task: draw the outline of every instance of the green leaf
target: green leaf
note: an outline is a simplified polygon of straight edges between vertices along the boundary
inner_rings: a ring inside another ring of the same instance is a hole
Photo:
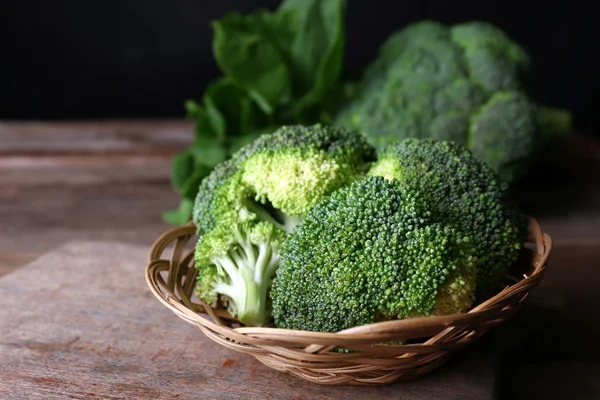
[[[167,211],[162,214],[163,220],[171,224],[178,225],[184,225],[191,220],[193,207],[193,201],[192,201],[184,197],[181,201],[178,209],[174,210]]]
[[[314,122],[322,120],[324,107],[329,108],[332,97],[329,93],[338,86],[342,69],[343,55],[345,39],[345,2],[341,0],[286,0],[278,10],[282,12],[289,12],[294,11],[298,20],[298,26],[292,46],[291,60],[293,65],[295,88],[300,94],[301,100],[296,103],[294,111],[298,122]]]
[[[225,160],[227,156],[225,147],[220,143],[215,141],[199,139],[193,146],[189,148],[189,151],[192,155],[196,165],[204,165],[212,168]]]
[[[193,173],[195,166],[195,162],[194,157],[190,150],[186,149],[178,154],[172,159],[171,166],[171,181],[174,189],[180,193],[184,185],[187,180]]]
[[[336,41],[342,32],[340,28],[343,23],[343,0],[285,0],[278,9],[278,13],[286,13],[293,12],[297,21],[297,25],[291,49],[291,58],[295,74],[302,84],[303,93],[309,90],[316,84],[317,77],[316,73],[325,55]]]
[[[224,74],[249,93],[265,113],[272,115],[277,107],[280,100],[290,89],[290,72],[285,60],[285,56],[281,51],[278,43],[272,39],[274,32],[280,30],[282,35],[288,35],[287,29],[280,29],[279,20],[267,11],[260,10],[244,16],[238,13],[231,13],[220,20],[213,22],[214,37],[213,44],[213,52],[218,65]]]
[[[224,132],[224,126],[220,135],[215,128],[215,122],[211,121],[211,117],[209,112],[205,106],[190,100],[186,102],[187,116],[195,120],[195,137],[193,145],[197,145],[199,143],[203,143],[208,140],[212,140],[223,143],[225,139]],[[221,124],[217,122],[216,126]],[[213,114],[216,111],[212,110]]]
[[[205,100],[206,104],[217,110],[224,122],[225,130],[225,138],[243,135],[265,125],[269,118],[261,109],[257,104],[250,93],[240,87],[231,78],[221,78],[209,87],[205,95]]]
[[[188,178],[184,184],[181,191],[181,196],[190,200],[194,201],[198,192],[200,184],[205,177],[209,175],[212,170],[212,168],[206,165],[198,164],[196,168],[192,174]]]

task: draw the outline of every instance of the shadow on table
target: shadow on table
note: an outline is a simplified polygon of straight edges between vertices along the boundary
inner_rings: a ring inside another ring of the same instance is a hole
[[[518,314],[505,324],[497,328],[491,333],[497,358],[497,378],[499,398],[515,400],[544,398],[600,399],[600,346],[597,341],[600,336],[600,297],[598,293],[600,278],[600,248],[581,246],[557,247],[550,259],[546,276],[541,285],[532,292],[528,300]]]

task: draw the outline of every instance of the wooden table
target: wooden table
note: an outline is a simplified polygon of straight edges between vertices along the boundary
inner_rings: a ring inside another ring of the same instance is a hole
[[[33,123],[0,123],[0,280],[44,254],[72,240],[86,241],[108,240],[147,247],[167,226],[161,219],[161,212],[177,206],[178,198],[170,188],[170,157],[190,142],[193,129],[192,123],[181,121],[115,121],[111,122]],[[600,398],[600,345],[595,344],[599,337],[600,281],[600,143],[575,133],[562,149],[562,155],[544,163],[517,189],[526,211],[537,217],[545,231],[553,237],[555,245],[546,278],[519,315],[508,324],[491,333],[484,343],[485,351],[493,351],[498,393],[509,398]],[[311,393],[327,393],[327,388],[313,389]]]

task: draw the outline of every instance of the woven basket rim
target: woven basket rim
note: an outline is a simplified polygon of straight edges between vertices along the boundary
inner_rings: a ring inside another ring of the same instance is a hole
[[[169,262],[160,257],[173,239],[185,236],[191,238],[197,234],[193,223],[170,229],[157,238],[150,250],[145,275],[147,283],[154,296],[179,317],[192,324],[199,325],[223,335],[238,337],[238,335],[267,337],[284,342],[290,341],[314,344],[345,341],[366,343],[375,332],[379,338],[373,338],[374,341],[381,341],[380,336],[388,333],[392,335],[399,331],[408,331],[416,329],[425,330],[466,324],[492,317],[499,312],[498,307],[488,308],[488,305],[503,300],[504,296],[527,291],[538,285],[543,277],[552,245],[552,238],[542,231],[538,221],[528,216],[529,242],[534,244],[536,248],[532,274],[525,276],[512,285],[506,287],[491,297],[474,307],[466,313],[441,316],[433,316],[378,322],[354,327],[337,332],[319,332],[285,329],[274,327],[242,327],[231,328],[223,324],[220,317],[210,309],[208,305],[202,304],[209,308],[206,313],[200,313],[183,304],[177,295],[161,284],[160,272],[165,270],[165,263]],[[181,252],[184,250],[175,246],[172,253]]]

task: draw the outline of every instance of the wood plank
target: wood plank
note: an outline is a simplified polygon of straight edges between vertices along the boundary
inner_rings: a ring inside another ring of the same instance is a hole
[[[329,387],[316,385],[268,368],[250,356],[239,354],[216,344],[202,334],[199,330],[180,319],[156,300],[147,288],[143,275],[148,248],[114,243],[76,241],[43,256],[28,266],[0,279],[0,297],[4,303],[0,310],[0,392],[4,398],[33,400],[40,399],[216,399],[417,399],[470,399],[483,400],[493,398],[494,375],[485,352],[476,346],[453,359],[450,364],[421,380],[379,387]]]
[[[139,168],[129,168],[122,171],[111,170],[118,177],[113,177],[105,169],[102,174],[84,169],[72,173],[79,176],[78,183],[60,184],[60,174],[51,177],[48,182],[29,185],[5,184],[0,191],[0,265],[0,276],[10,273],[30,261],[70,240],[76,239],[97,240],[116,240],[148,246],[164,231],[171,227],[162,221],[161,214],[165,210],[177,207],[179,200],[171,188],[167,176],[160,179],[144,175],[145,166]],[[37,176],[32,176],[32,181],[39,178],[39,171]]]
[[[192,121],[180,120],[135,120],[129,121],[117,120],[113,121],[58,122],[26,122],[22,121],[8,122],[0,122],[0,156],[63,154],[94,154],[107,153],[140,154],[156,153],[169,154],[186,146],[193,140],[194,127]]]

